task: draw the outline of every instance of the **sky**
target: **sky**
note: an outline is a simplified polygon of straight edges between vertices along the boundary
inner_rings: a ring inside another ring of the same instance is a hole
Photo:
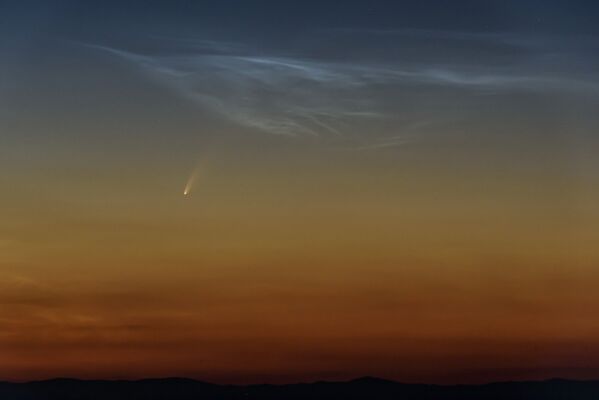
[[[0,1],[0,380],[20,381],[62,377],[114,379],[183,376],[221,383],[277,383],[355,378],[366,374],[408,382],[473,383],[516,379],[599,378],[599,159],[599,4],[594,1],[354,0],[340,1],[195,0],[149,1]]]

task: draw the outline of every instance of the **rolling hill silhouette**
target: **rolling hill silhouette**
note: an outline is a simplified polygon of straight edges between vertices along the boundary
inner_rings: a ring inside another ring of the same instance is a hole
[[[241,399],[333,399],[362,399],[467,400],[592,400],[599,399],[599,381],[579,381],[556,379],[543,381],[505,382],[477,385],[456,385],[452,386],[417,384],[407,384],[370,377],[365,377],[345,382],[323,382],[277,385],[264,384],[243,386],[229,385],[218,385],[190,379],[176,378],[152,379],[129,381],[58,379],[23,383],[0,382],[0,399],[7,400],[142,400],[159,400],[224,399],[228,400]]]

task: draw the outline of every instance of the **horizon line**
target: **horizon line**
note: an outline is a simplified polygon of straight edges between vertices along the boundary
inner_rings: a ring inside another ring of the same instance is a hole
[[[59,377],[18,381],[20,380],[9,380],[0,379],[0,384],[9,384],[22,385],[60,381],[68,381],[88,383],[96,382],[109,383],[131,383],[155,381],[192,381],[190,382],[226,387],[278,386],[277,387],[300,385],[327,384],[344,384],[360,382],[360,381],[383,382],[401,385],[422,386],[452,387],[459,386],[467,386],[472,387],[496,384],[527,383],[543,383],[559,381],[566,382],[599,382],[599,377],[586,379],[554,377],[534,379],[486,381],[479,383],[441,383],[409,382],[366,375],[344,380],[327,380],[301,381],[285,383],[268,383],[268,382],[244,384],[228,383],[216,383],[201,379],[182,376],[172,376],[137,378],[91,378]]]

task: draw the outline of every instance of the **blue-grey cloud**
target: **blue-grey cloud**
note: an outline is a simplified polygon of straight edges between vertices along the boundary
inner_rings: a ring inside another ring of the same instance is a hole
[[[142,69],[148,76],[170,88],[176,93],[242,126],[269,133],[294,136],[328,136],[343,137],[360,127],[365,138],[358,148],[380,148],[406,143],[405,135],[397,139],[399,133],[414,131],[418,121],[435,122],[444,118],[442,107],[424,103],[420,108],[412,96],[419,91],[443,90],[458,100],[474,94],[497,95],[528,92],[551,95],[561,93],[599,95],[599,80],[592,73],[543,65],[537,61],[551,53],[539,40],[494,34],[484,35],[427,31],[385,32],[375,34],[409,36],[417,48],[420,40],[439,39],[477,42],[470,54],[472,58],[450,62],[440,57],[416,57],[403,61],[392,58],[367,61],[360,58],[358,47],[354,59],[336,60],[300,52],[282,54],[276,51],[258,51],[247,45],[203,39],[156,39],[156,50],[143,52],[106,46],[95,47],[127,59]],[[536,48],[527,59],[518,54],[494,66],[476,56],[481,44],[487,44],[491,52],[497,43]],[[399,131],[378,135],[375,129],[363,129],[385,120],[394,120]]]

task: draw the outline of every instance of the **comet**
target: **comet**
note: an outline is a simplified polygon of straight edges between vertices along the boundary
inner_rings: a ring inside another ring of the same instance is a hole
[[[186,183],[183,193],[184,196],[188,196],[190,194],[194,184],[200,172],[200,166],[199,166],[194,169]]]

